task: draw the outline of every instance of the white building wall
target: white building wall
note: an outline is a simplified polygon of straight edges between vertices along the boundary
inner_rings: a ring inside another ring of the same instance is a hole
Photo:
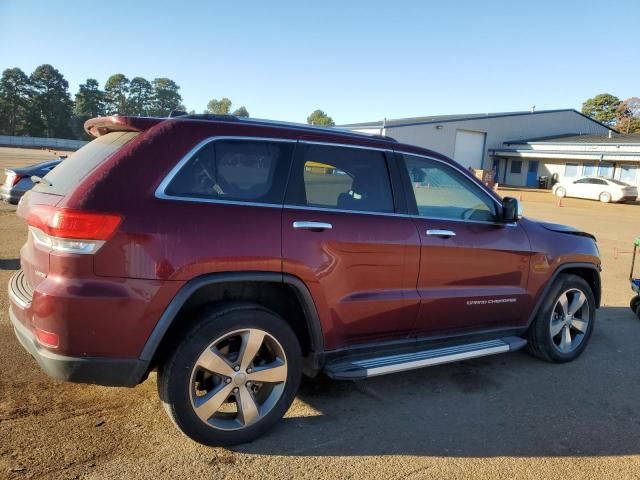
[[[558,112],[542,112],[499,117],[490,117],[479,119],[454,121],[437,123],[427,123],[404,126],[387,125],[384,134],[396,138],[399,142],[411,144],[430,149],[454,159],[456,135],[458,129],[486,133],[486,142],[484,154],[483,168],[491,168],[491,163],[486,150],[502,148],[505,141],[509,141],[546,136],[576,134],[607,134],[609,130],[605,127],[573,111],[560,111]],[[354,130],[370,133],[381,133],[380,129],[360,128]]]

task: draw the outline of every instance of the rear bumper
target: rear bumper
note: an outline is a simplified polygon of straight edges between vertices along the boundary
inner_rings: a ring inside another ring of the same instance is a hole
[[[134,357],[130,358],[95,356],[91,355],[83,356],[67,355],[55,352],[42,346],[38,341],[34,332],[31,312],[33,308],[33,292],[25,278],[23,271],[19,270],[11,278],[8,285],[9,301],[9,316],[17,338],[25,349],[32,355],[42,369],[49,375],[54,378],[66,381],[111,386],[121,386],[132,387],[143,381],[148,371],[151,362]],[[65,311],[70,315],[70,309]]]
[[[5,201],[12,204],[17,204],[22,196],[26,193],[22,191],[16,191],[12,189],[8,189],[3,186],[0,189],[0,198]]]
[[[95,357],[72,357],[56,354],[40,346],[32,332],[18,321],[11,308],[9,314],[16,336],[22,345],[34,358],[42,369],[50,376],[57,379],[71,382],[115,386],[133,387],[142,381],[147,371],[148,363],[137,359],[118,359]]]

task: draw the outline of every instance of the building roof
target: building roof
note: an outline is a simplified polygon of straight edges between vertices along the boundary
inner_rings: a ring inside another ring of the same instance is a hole
[[[471,120],[480,120],[504,117],[534,115],[540,115],[563,112],[572,112],[584,117],[609,129],[615,131],[612,127],[601,123],[589,117],[574,109],[557,109],[553,110],[524,111],[508,112],[482,113],[430,116],[395,119],[387,119],[379,121],[358,123],[341,125],[339,127],[351,129],[360,128],[388,128],[428,124],[432,124]]]
[[[574,134],[560,135],[508,141],[504,142],[505,145],[528,144],[590,144],[594,145],[605,144],[636,144],[640,145],[640,132],[633,134],[612,134],[611,136],[605,135],[596,135],[592,134],[586,135]]]

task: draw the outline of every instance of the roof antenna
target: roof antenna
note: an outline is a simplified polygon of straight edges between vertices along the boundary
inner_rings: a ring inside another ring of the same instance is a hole
[[[383,118],[382,125],[380,133],[380,135],[385,135],[386,123],[386,118],[387,117]]]
[[[534,113],[536,108],[536,106],[534,105],[530,107],[532,108],[530,109],[531,113]]]

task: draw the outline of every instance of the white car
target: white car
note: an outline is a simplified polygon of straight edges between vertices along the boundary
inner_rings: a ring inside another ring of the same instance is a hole
[[[564,179],[553,186],[552,191],[557,197],[572,197],[598,200],[605,203],[631,201],[635,200],[638,196],[638,188],[621,181],[609,178],[589,176],[575,179]]]

